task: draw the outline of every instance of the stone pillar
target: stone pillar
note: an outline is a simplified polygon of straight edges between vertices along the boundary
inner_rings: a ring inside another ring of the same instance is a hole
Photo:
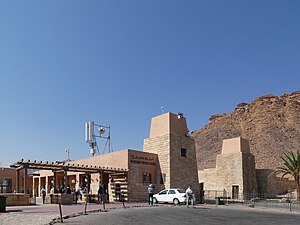
[[[75,183],[76,182],[75,188],[77,191],[78,186],[79,188],[80,182],[80,174],[78,173],[76,173],[76,176],[75,181],[76,179]]]
[[[85,177],[87,184],[87,188],[86,186],[87,190],[87,194],[91,193],[90,192],[90,185],[91,181],[90,174],[88,173],[84,174],[87,176]]]
[[[57,185],[56,178],[57,180],[56,176],[57,172],[55,171],[53,171],[53,185],[55,193],[56,193],[57,189]]]
[[[103,172],[102,169],[99,173],[99,178],[100,178],[99,182],[101,182],[98,184],[100,185],[98,186],[103,185]]]
[[[20,174],[19,173],[19,169],[17,169],[16,172],[16,193],[19,193],[20,188],[19,187],[19,180]]]
[[[67,180],[67,169],[64,169],[64,173],[63,184],[65,192],[66,194]]]
[[[33,176],[33,178],[32,181],[33,179],[32,184],[32,196],[35,196],[36,195],[35,190],[35,179]]]
[[[28,169],[26,165],[24,168],[24,194],[27,194],[28,188]]]
[[[41,183],[41,177],[39,176],[38,190],[37,196],[40,197],[41,195],[40,190],[41,192],[41,186],[42,188]]]
[[[47,175],[46,178],[46,183],[45,187],[46,193],[49,193],[52,185],[50,178],[51,177]]]

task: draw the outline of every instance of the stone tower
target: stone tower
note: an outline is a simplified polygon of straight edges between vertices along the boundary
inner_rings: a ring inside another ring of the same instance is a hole
[[[200,182],[204,184],[205,190],[224,190],[229,193],[231,193],[233,199],[242,198],[248,198],[252,196],[251,193],[257,190],[256,176],[255,165],[255,157],[251,154],[248,140],[244,139],[240,137],[235,138],[223,140],[222,153],[217,155],[216,164],[216,168],[207,169],[199,171],[199,178]]]
[[[240,193],[247,194],[251,193],[257,190],[256,178],[255,165],[255,159],[253,155],[250,151],[249,145],[249,141],[240,137],[236,138],[228,139],[223,141],[222,152],[221,157],[217,160],[219,161],[219,165],[222,169],[222,171],[228,171],[229,173],[228,178],[233,179],[230,181],[238,186],[239,183]],[[234,189],[230,185],[226,187],[231,189],[234,193]],[[230,172],[228,170],[228,168],[236,168]]]
[[[194,140],[189,135],[185,117],[181,114],[177,115],[170,113],[166,113],[152,118],[149,138],[144,140],[144,151],[157,154],[158,155],[157,176],[156,178],[159,188],[183,188],[185,189],[192,184],[192,188],[197,194],[199,191],[199,186],[197,168],[197,164]]]

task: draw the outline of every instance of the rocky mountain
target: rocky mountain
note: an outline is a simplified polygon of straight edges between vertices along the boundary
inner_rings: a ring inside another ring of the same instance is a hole
[[[192,136],[195,140],[197,157],[198,169],[215,168],[216,155],[221,153],[222,141],[226,139],[240,136],[249,140],[250,148],[255,157],[257,169],[274,169],[282,164],[280,157],[284,151],[296,150],[300,150],[300,90],[291,94],[286,94],[279,96],[267,95],[255,99],[250,103],[239,103],[233,112],[226,114],[213,115],[209,118],[209,122],[206,126],[199,130],[192,132]]]

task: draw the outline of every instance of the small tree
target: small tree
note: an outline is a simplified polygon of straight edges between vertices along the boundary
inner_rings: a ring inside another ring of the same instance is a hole
[[[277,168],[276,170],[276,174],[282,174],[282,178],[288,175],[292,177],[295,181],[297,189],[297,199],[299,199],[300,195],[300,154],[299,150],[295,152],[292,151],[284,152],[284,156],[279,157],[283,160],[283,166]]]

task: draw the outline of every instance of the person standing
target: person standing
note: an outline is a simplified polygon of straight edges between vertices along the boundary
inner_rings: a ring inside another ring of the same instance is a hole
[[[73,193],[72,192],[70,186],[71,185],[67,185],[66,193],[69,194]]]
[[[43,204],[45,203],[46,191],[44,186],[41,190],[41,194],[40,192],[42,198]]]
[[[104,191],[102,183],[99,187],[98,192],[98,201],[99,203],[103,203],[103,197]]]
[[[82,190],[80,185],[79,185],[76,190],[77,201],[78,200],[82,200]]]
[[[204,192],[203,188],[200,188],[200,204],[204,204],[204,196],[205,190]]]
[[[115,184],[115,196],[116,200],[121,201],[121,188],[120,184]]]
[[[52,205],[53,202],[54,190],[54,188],[53,186],[50,190],[50,197],[51,201],[50,199]]]
[[[147,192],[148,190],[148,203],[149,205],[153,205],[153,197],[155,189],[154,190],[154,185],[152,184],[151,183],[148,187]]]
[[[194,205],[193,192],[191,188],[191,186],[189,186],[186,190],[187,203],[187,207],[189,207],[189,204],[190,202],[193,207]]]

